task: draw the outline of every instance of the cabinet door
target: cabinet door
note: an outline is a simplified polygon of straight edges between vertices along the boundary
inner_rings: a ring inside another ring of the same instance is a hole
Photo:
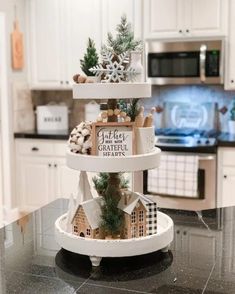
[[[216,258],[220,253],[222,249],[222,233],[219,231],[208,231],[207,229],[193,228],[188,229],[188,227],[184,227],[186,228],[182,228],[183,243],[182,250],[184,252],[189,252],[189,263],[190,267],[199,268],[211,267],[211,265],[215,262]],[[203,253],[206,257],[206,261],[201,258],[197,257]]]
[[[48,86],[49,87],[57,86],[61,84],[62,62],[63,59],[61,55],[62,39],[60,18],[61,0],[30,0],[29,5],[30,23],[29,21],[30,35],[29,44],[31,56],[30,55],[31,71],[30,75],[32,87]]]
[[[208,36],[225,35],[227,16],[227,0],[192,0],[188,3],[191,4],[190,11],[186,15],[186,30],[188,35],[195,36]]]
[[[18,188],[20,191],[21,205],[26,206],[39,207],[48,203],[52,200],[51,195],[52,192],[51,187],[51,183],[53,180],[53,173],[52,166],[50,166],[48,158],[38,157],[40,158],[28,157],[21,157],[19,160],[18,178],[19,180],[17,181],[19,186]]]
[[[235,88],[235,65],[234,67],[235,61],[235,1],[230,1],[229,12],[229,37],[227,43],[226,62],[226,67],[227,69],[225,73],[225,89],[228,90],[234,90]]]
[[[82,4],[81,1],[73,0],[64,0],[63,5],[64,5],[63,14],[64,19],[63,23],[65,31],[65,38],[64,42],[65,46],[65,51],[64,55],[66,56],[65,69],[65,75],[64,79],[67,84],[71,84],[73,75],[77,73],[81,73],[80,64],[80,59],[82,59],[86,50],[89,37],[95,41],[97,52],[99,55],[101,46],[101,15],[102,9],[100,0],[86,0],[86,2]]]
[[[185,4],[186,4],[184,0],[144,0],[144,11],[145,38],[165,38],[176,37],[180,38],[184,35],[185,27],[185,14],[184,12],[185,8]]]
[[[66,164],[66,160],[64,159],[56,159],[56,161],[54,164],[54,173],[55,171],[54,178],[54,199],[59,198],[68,198],[73,194],[74,196],[77,195],[79,178],[79,171],[74,170],[67,167]]]
[[[234,206],[235,204],[235,196],[234,192],[235,182],[235,167],[223,167],[222,182],[222,191],[221,207],[232,206]]]
[[[102,0],[102,27],[103,35],[102,42],[105,43],[107,39],[107,33],[110,32],[115,35],[116,26],[120,23],[121,17],[124,13],[127,17],[127,19],[131,24],[136,38],[142,38],[142,7],[141,0],[124,0],[114,1],[106,0]]]

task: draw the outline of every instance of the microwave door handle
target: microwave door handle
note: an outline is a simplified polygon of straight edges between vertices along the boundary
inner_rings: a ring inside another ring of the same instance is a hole
[[[205,67],[206,61],[206,54],[207,46],[204,44],[203,43],[200,47],[200,79],[202,83],[206,81]]]

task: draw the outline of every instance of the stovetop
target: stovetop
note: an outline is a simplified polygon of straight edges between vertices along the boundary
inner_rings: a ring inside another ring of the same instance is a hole
[[[156,129],[155,133],[156,137],[156,146],[187,147],[202,147],[215,146],[216,144],[216,138],[218,134],[219,133],[215,130],[208,130],[188,128],[178,128],[174,129],[170,128],[164,128],[160,129]]]

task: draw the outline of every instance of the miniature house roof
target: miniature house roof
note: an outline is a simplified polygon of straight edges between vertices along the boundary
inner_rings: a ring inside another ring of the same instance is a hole
[[[135,192],[127,191],[125,196],[122,196],[119,202],[118,207],[120,209],[125,212],[129,214],[131,214],[134,209],[139,201],[143,204],[146,210],[147,210],[147,208],[146,204],[150,203],[154,203],[154,202],[144,195],[140,193]]]
[[[79,204],[78,205],[72,220],[72,222],[80,206],[82,207],[87,218],[88,222],[92,229],[100,228],[99,227],[101,219],[101,205],[102,197],[96,197],[98,198],[88,200],[83,202]]]

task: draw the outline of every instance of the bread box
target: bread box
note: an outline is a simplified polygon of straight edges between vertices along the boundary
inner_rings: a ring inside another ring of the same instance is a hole
[[[44,105],[40,106],[37,106],[36,112],[37,116],[37,130],[38,132],[42,132],[46,131],[46,132],[50,131],[54,132],[55,131],[67,131],[68,129],[68,107],[64,105]]]

